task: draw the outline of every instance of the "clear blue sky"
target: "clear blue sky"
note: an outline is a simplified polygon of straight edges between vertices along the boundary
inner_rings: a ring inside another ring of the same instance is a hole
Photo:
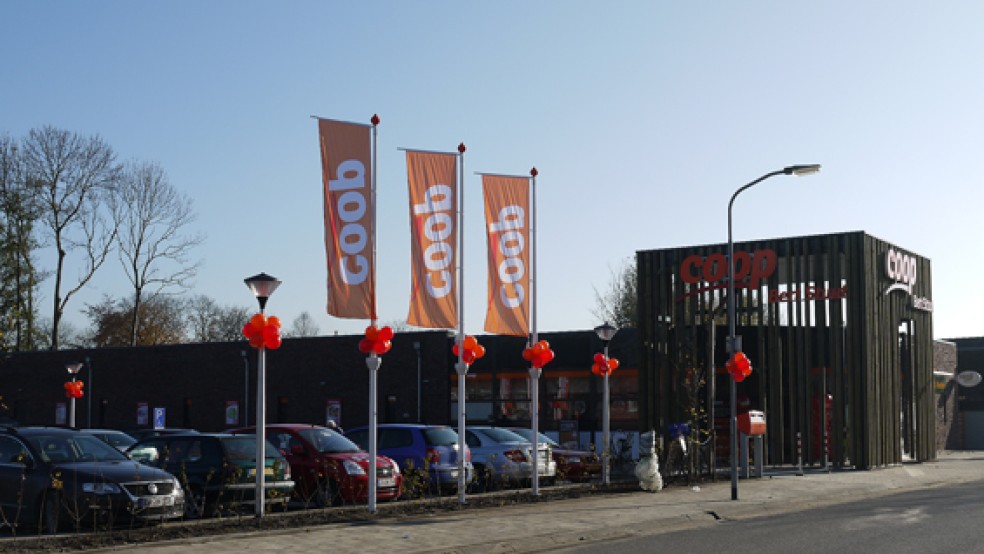
[[[460,141],[466,143],[466,333],[482,334],[486,289],[480,172],[523,174],[538,167],[538,328],[543,331],[593,328],[594,290],[606,290],[613,274],[638,250],[727,241],[727,201],[735,189],[769,171],[797,163],[823,163],[823,173],[805,178],[776,177],[743,194],[735,205],[735,241],[862,230],[932,260],[935,338],[983,335],[982,250],[976,243],[984,197],[984,164],[980,164],[984,107],[984,3],[976,1],[693,2],[497,0],[493,2],[427,1],[60,1],[6,0],[0,3],[0,130],[18,138],[43,124],[105,139],[125,159],[159,162],[175,186],[193,198],[198,219],[194,230],[208,235],[197,256],[205,260],[193,290],[227,305],[256,306],[242,278],[264,271],[284,280],[267,309],[287,322],[307,310],[323,333],[360,333],[368,322],[326,316],[321,179],[316,124],[311,115],[362,122],[379,113],[379,316],[382,323],[404,320],[409,304],[409,223],[404,148],[452,151]],[[117,262],[97,273],[90,291],[69,305],[67,318],[81,328],[89,323],[77,312],[104,293],[122,296],[130,290]],[[53,283],[41,286],[48,307]]]

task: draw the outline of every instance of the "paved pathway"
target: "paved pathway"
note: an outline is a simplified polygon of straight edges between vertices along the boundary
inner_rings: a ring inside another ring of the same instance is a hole
[[[809,470],[802,477],[792,470],[767,470],[763,478],[739,481],[739,501],[732,501],[730,480],[718,481],[695,488],[671,487],[657,493],[634,491],[490,508],[465,509],[405,519],[382,518],[358,523],[328,524],[298,529],[267,531],[119,547],[100,552],[180,553],[207,552],[212,554],[249,552],[432,553],[463,553],[551,552],[592,542],[653,533],[653,529],[672,530],[713,524],[720,520],[738,520],[927,487],[984,479],[984,452],[946,452],[936,462],[903,465],[869,471],[831,471]]]

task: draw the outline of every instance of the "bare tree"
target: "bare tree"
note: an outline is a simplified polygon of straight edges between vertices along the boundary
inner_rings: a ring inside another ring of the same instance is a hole
[[[293,320],[290,331],[285,335],[289,337],[309,337],[316,336],[320,330],[313,318],[309,313],[304,311]]]
[[[189,317],[188,315],[189,333],[193,342],[215,342],[244,340],[242,328],[252,315],[247,307],[221,307],[211,298],[204,295],[200,295],[193,298],[188,305]]]
[[[85,137],[49,126],[31,130],[24,142],[24,164],[27,178],[37,185],[41,224],[56,253],[56,261],[51,332],[51,349],[59,349],[59,326],[67,304],[71,298],[89,283],[95,273],[103,264],[112,246],[116,233],[115,221],[106,216],[105,200],[112,195],[120,174],[113,150],[98,137]],[[78,278],[69,285],[65,284],[66,258],[75,251],[81,256]]]
[[[170,288],[184,288],[197,272],[198,263],[189,263],[187,257],[191,250],[204,240],[200,235],[181,234],[195,218],[191,200],[177,191],[170,183],[164,170],[155,163],[134,163],[127,164],[113,201],[113,212],[118,231],[116,238],[121,265],[134,290],[130,327],[130,345],[136,345],[142,314],[141,306],[145,292],[149,292],[152,297]]]
[[[602,321],[608,322],[620,328],[629,327],[636,327],[638,323],[637,308],[638,297],[637,292],[637,267],[634,259],[628,259],[617,272],[613,271],[611,275],[612,279],[606,292],[602,293],[595,289],[596,308],[592,312],[595,317]]]

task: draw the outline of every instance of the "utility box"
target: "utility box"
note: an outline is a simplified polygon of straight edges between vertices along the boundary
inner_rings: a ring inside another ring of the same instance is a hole
[[[751,410],[745,413],[737,415],[737,426],[739,431],[743,434],[751,436],[760,436],[766,434],[766,421],[764,413],[760,411]]]

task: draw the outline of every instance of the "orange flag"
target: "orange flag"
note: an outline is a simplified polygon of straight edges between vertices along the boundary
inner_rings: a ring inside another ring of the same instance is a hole
[[[374,239],[371,181],[371,126],[319,119],[320,146],[323,175],[323,193],[328,280],[327,313],[340,318],[363,318],[375,320],[375,272],[373,255]]]
[[[457,316],[456,262],[458,252],[456,215],[457,185],[455,176],[456,154],[413,151],[407,151],[407,160],[411,230],[412,282],[410,306],[407,323],[412,326],[431,328],[455,328]]]
[[[492,175],[482,175],[484,194],[488,257],[488,288],[487,311],[484,330],[491,333],[520,336],[527,336],[530,331],[530,246],[530,178]]]

